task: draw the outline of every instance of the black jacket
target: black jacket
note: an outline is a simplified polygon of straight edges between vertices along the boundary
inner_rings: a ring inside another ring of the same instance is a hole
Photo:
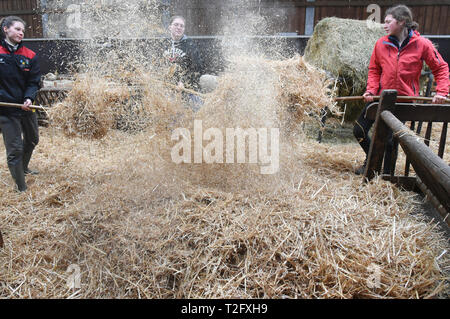
[[[165,62],[169,64],[169,67],[175,64],[176,68],[171,76],[174,83],[176,83],[180,81],[184,83],[186,87],[197,89],[199,84],[199,79],[203,72],[203,63],[201,55],[192,40],[184,36],[180,41],[174,41],[171,39],[166,39],[164,42],[164,50],[163,54]]]
[[[0,101],[3,102],[22,104],[27,98],[33,101],[40,87],[40,82],[41,76],[39,64],[37,58],[36,53],[24,46],[21,42],[15,52],[3,39],[0,46]],[[0,106],[0,115],[18,115],[25,111],[17,108],[3,107]]]

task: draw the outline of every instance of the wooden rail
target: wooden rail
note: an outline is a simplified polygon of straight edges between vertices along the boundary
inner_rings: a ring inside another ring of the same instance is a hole
[[[391,131],[395,142],[399,143],[407,156],[407,163],[411,164],[417,176],[409,176],[409,168],[404,176],[395,176],[395,163],[397,159],[395,148],[394,149],[391,163],[383,163],[390,166],[390,175],[381,175],[385,179],[401,185],[408,189],[422,192],[430,201],[436,209],[442,216],[448,225],[450,225],[450,180],[450,166],[443,160],[447,131],[447,124],[450,120],[450,105],[427,105],[411,103],[396,103],[397,95],[396,90],[384,90],[379,103],[373,103],[368,109],[365,117],[375,120],[374,130],[366,167],[364,174],[365,181],[371,180],[376,174],[380,174],[383,161],[386,144]],[[438,153],[434,154],[429,147],[429,139],[431,135],[431,126],[432,122],[443,122]],[[425,139],[425,143],[416,135],[414,131],[404,125],[405,121],[412,121],[429,122]]]

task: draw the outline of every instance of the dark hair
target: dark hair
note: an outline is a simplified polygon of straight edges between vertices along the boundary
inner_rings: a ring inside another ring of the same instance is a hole
[[[9,16],[2,18],[0,21],[0,38],[3,39],[6,37],[6,36],[3,29],[5,27],[9,28],[10,27],[16,22],[21,22],[26,28],[26,22],[22,19],[20,17],[14,16]]]
[[[417,22],[413,21],[413,16],[412,12],[409,7],[408,7],[404,5],[396,5],[398,6],[390,7],[386,12],[385,17],[388,15],[392,15],[393,18],[400,22],[405,22],[405,25],[407,29],[411,29],[416,30],[419,26]]]
[[[186,25],[186,21],[184,17],[179,15],[176,15],[171,17],[169,25],[171,25],[174,21],[175,19],[179,19],[183,20],[183,21]]]

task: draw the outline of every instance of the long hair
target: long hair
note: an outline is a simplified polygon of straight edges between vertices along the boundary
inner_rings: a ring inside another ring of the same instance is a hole
[[[0,21],[0,39],[4,39],[6,36],[4,32],[4,27],[10,28],[15,22],[21,22],[26,28],[26,22],[22,19],[20,17],[14,16],[9,16],[2,18]]]
[[[419,25],[417,22],[413,21],[413,16],[412,12],[409,7],[408,7],[404,5],[396,5],[398,6],[390,7],[386,12],[385,17],[388,15],[392,15],[393,18],[400,22],[405,22],[405,25],[407,29],[411,29],[415,30],[417,29]]]

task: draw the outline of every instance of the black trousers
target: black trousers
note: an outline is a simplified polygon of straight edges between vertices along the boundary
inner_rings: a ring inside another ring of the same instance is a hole
[[[6,148],[7,162],[9,166],[15,166],[22,162],[24,154],[31,157],[31,154],[39,141],[39,136],[37,116],[35,112],[30,111],[20,115],[9,115],[11,116],[0,115],[0,127],[2,132],[5,148]]]
[[[363,109],[356,122],[353,129],[353,133],[362,148],[366,154],[366,161],[367,159],[370,148],[371,139],[369,135],[369,132],[375,121],[374,120],[370,120],[365,117],[366,111],[368,107],[371,103],[367,103]],[[393,135],[390,129],[385,150],[383,174],[389,174],[391,170],[391,162],[392,155],[394,146],[393,145]],[[396,168],[393,164],[392,168]]]

